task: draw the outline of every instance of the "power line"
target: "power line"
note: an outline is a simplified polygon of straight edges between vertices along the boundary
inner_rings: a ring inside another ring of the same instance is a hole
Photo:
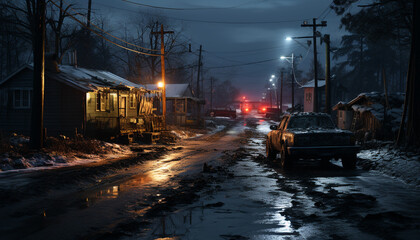
[[[142,52],[126,47],[112,41],[107,38],[101,34],[93,30],[84,23],[82,22],[71,14],[69,13],[65,10],[60,7],[54,0],[50,0],[50,2],[61,10],[74,20],[80,24],[85,28],[112,44],[129,51],[131,51],[139,54],[151,56],[162,56],[159,54],[154,54]]]
[[[165,16],[166,18],[180,21],[191,22],[201,23],[218,24],[231,24],[235,25],[248,24],[276,24],[285,23],[300,22],[304,21],[309,20],[309,18],[305,19],[286,20],[274,21],[222,21],[208,20],[188,19],[173,17],[169,16]],[[102,3],[96,3],[110,8],[136,13],[149,14],[154,15],[158,15],[148,12],[138,11],[134,10],[117,7]]]
[[[331,10],[332,3],[330,3],[327,7],[327,9],[326,7],[318,17],[319,20],[323,14],[324,15],[330,8]]]
[[[254,52],[258,52],[268,50],[279,49],[284,47],[271,47],[269,48],[264,48],[248,50],[234,51],[210,51],[213,53],[243,53]]]
[[[273,58],[275,59],[270,59],[259,61],[246,63],[233,65],[224,66],[208,67],[206,68],[209,69],[216,69],[225,68],[236,67],[249,65],[254,64],[256,64],[268,62],[277,60],[280,58]]]
[[[103,29],[94,24],[88,19],[83,15],[76,11],[75,9],[71,8],[71,6],[72,5],[68,4],[68,8],[73,11],[76,15],[79,15],[83,17],[88,22],[97,29],[102,32],[122,42],[132,46],[135,47],[145,50],[152,51],[159,51],[161,50],[153,49],[152,49],[144,47],[134,44],[128,42],[122,39],[107,32]],[[64,0],[63,2],[65,2]]]
[[[185,11],[194,10],[212,10],[229,9],[236,8],[247,4],[254,1],[256,0],[252,0],[238,5],[226,7],[210,7],[184,8],[179,8],[167,7],[159,6],[144,4],[128,0],[122,0],[122,1],[140,6],[145,7],[158,9],[169,10]]]

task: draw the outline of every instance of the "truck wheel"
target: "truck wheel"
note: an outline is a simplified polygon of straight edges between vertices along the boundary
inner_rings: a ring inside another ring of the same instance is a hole
[[[285,169],[290,168],[292,164],[292,160],[290,156],[287,152],[286,148],[283,144],[281,151],[281,165],[283,169]]]
[[[268,160],[274,161],[276,157],[276,152],[272,150],[270,142],[268,138],[267,137],[266,144],[266,155]]]
[[[357,158],[356,154],[352,154],[354,155],[342,157],[342,165],[344,169],[355,169],[356,167],[356,162]]]

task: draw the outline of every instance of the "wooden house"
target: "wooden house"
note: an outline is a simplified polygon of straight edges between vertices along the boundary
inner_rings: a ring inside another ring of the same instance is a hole
[[[200,124],[200,118],[198,115],[197,109],[205,102],[195,97],[194,96],[190,84],[166,84],[166,95],[167,113],[166,119],[167,123],[180,126],[196,126]],[[157,89],[157,86],[153,84],[146,84],[146,88],[153,90]]]
[[[45,71],[44,127],[46,128],[47,135],[56,136],[61,134],[71,136],[78,133],[93,137],[113,137],[138,133],[158,131],[163,127],[162,116],[156,112],[156,99],[161,100],[161,90],[146,90],[143,86],[131,82],[107,71],[87,69],[68,65],[53,65],[49,64]],[[0,131],[7,133],[15,132],[26,135],[30,135],[31,104],[33,80],[33,67],[27,64],[0,82]]]

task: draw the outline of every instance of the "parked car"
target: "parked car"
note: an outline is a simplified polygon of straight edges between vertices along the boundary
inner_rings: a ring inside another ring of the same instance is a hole
[[[221,116],[225,117],[236,118],[236,109],[226,108],[215,108],[210,110],[209,111],[209,115],[213,117]]]
[[[347,169],[354,169],[355,167],[359,146],[355,145],[354,134],[349,131],[336,128],[330,116],[324,113],[296,113],[292,114],[287,114],[283,116],[279,125],[273,125],[269,128],[273,130],[267,135],[266,146],[267,159],[275,160],[277,153],[280,153],[281,159],[281,164],[283,168],[290,167],[293,163],[301,158],[310,159],[319,159],[326,162],[333,158],[341,158],[343,167]]]

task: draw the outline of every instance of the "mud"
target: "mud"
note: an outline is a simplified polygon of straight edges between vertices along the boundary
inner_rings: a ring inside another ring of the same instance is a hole
[[[132,150],[139,154],[135,159],[130,159],[63,171],[41,177],[33,175],[34,188],[46,192],[66,186],[84,185],[81,196],[72,206],[88,210],[97,203],[94,197],[101,198],[108,190],[110,198],[122,197],[115,202],[122,203],[121,209],[130,213],[121,212],[113,213],[119,215],[107,226],[95,226],[77,237],[83,239],[271,239],[364,239],[416,239],[420,229],[418,209],[419,195],[394,180],[371,174],[361,169],[346,172],[335,162],[322,166],[313,162],[304,162],[287,171],[281,169],[278,162],[268,162],[265,156],[265,135],[271,123],[255,118],[249,118],[226,121],[226,129],[194,140],[184,140],[182,146],[133,146]],[[30,213],[40,219],[41,229],[49,226],[48,216],[62,214],[70,208],[64,205],[63,209],[52,207],[41,213],[37,208]],[[12,189],[2,188],[0,194],[7,194],[15,198],[35,196],[36,189],[30,195],[30,185]],[[128,172],[140,169],[146,161],[153,159],[148,176],[137,173],[131,176]],[[29,213],[24,209],[14,212],[15,217],[25,216]],[[93,189],[88,201],[85,189]],[[154,184],[148,181],[148,177],[155,177]],[[0,200],[3,205],[14,200]],[[60,197],[54,204],[60,205]],[[123,184],[118,184],[120,177]],[[227,143],[233,147],[226,148]],[[116,187],[116,193],[111,192]]]

